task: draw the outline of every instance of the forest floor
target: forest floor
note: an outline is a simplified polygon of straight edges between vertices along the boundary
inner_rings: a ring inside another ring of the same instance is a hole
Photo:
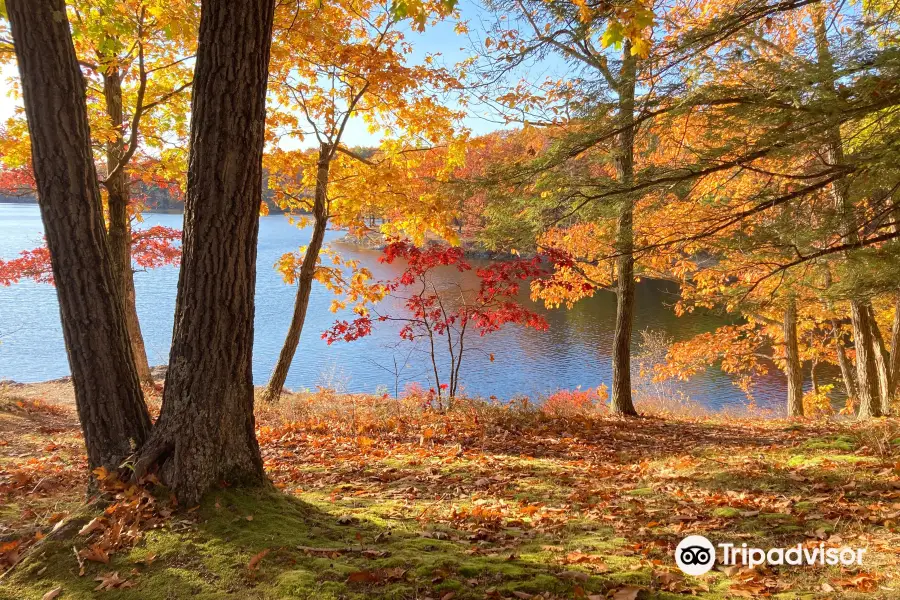
[[[0,599],[104,598],[167,599],[192,598],[420,599],[681,598],[690,595],[702,598],[900,598],[900,423],[797,422],[710,417],[646,417],[622,420],[582,406],[547,410],[524,404],[502,407],[464,400],[446,415],[423,409],[421,402],[323,393],[285,397],[277,407],[258,410],[258,433],[267,471],[274,485],[266,490],[216,489],[200,507],[179,507],[161,490],[125,484],[102,472],[108,500],[86,499],[86,464],[79,428],[66,383],[0,387],[0,573]],[[862,566],[719,567],[701,577],[684,577],[673,563],[674,546],[689,533],[765,549],[798,545],[867,548]]]

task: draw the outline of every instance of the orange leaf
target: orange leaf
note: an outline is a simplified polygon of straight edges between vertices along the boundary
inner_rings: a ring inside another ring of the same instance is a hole
[[[368,571],[360,571],[351,573],[348,577],[347,582],[352,583],[378,583],[382,578],[375,572],[366,570]]]
[[[248,563],[248,567],[250,570],[254,570],[258,569],[259,564],[261,561],[270,551],[269,549],[265,549],[252,557]]]

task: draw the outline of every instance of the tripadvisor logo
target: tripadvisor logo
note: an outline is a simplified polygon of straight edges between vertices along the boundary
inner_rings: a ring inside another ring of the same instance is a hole
[[[685,538],[680,542],[676,548],[675,555],[676,562],[681,571],[689,575],[698,576],[707,572],[713,567],[716,558],[715,547],[705,536],[693,535]]]
[[[775,565],[842,565],[846,566],[861,565],[865,549],[855,549],[847,547],[835,548],[826,548],[822,542],[817,546],[808,547],[801,544],[788,548],[774,548],[767,550],[749,547],[745,543],[739,547],[732,543],[721,543],[717,545],[721,552],[720,559],[723,565],[741,565],[751,568],[764,564]],[[675,555],[676,565],[686,574],[696,576],[701,575],[711,570],[717,559],[715,546],[705,536],[693,535],[685,538],[676,546]]]

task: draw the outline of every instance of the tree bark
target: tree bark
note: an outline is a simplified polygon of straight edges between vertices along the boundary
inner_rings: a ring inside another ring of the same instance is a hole
[[[129,347],[129,342],[106,239],[98,181],[93,160],[85,100],[85,84],[77,62],[63,0],[8,0],[6,4],[12,29],[30,135],[35,179],[57,293],[65,342],[74,386],[76,404],[83,431],[90,467],[116,467],[148,437],[151,425]]]
[[[633,327],[635,294],[633,240],[633,219],[634,203],[633,196],[630,192],[620,200],[616,234],[616,251],[617,303],[612,362],[612,388],[611,409],[614,414],[637,415],[633,402],[631,384],[631,340]],[[631,55],[630,42],[626,41],[623,50],[623,61],[618,89],[618,108],[619,124],[623,131],[617,136],[616,173],[619,182],[626,190],[633,185],[634,173],[634,115],[636,72],[636,57]]]
[[[163,482],[168,484],[182,504],[193,505],[215,484],[261,485],[266,480],[255,432],[252,357],[257,244],[261,198],[266,89],[275,0],[203,0],[194,79],[182,263],[179,278],[173,336],[161,413],[150,440],[136,458],[135,469],[138,476],[156,462]]]
[[[858,395],[860,403],[858,417],[862,419],[881,416],[881,406],[874,339],[868,304],[859,298],[850,299],[854,344],[856,348]],[[814,26],[818,65],[821,72],[822,86],[828,93],[834,94],[836,77],[825,24],[825,5],[818,5],[812,9],[812,18]],[[840,221],[841,233],[848,243],[858,242],[859,238],[853,203],[850,196],[849,183],[845,180],[840,180],[831,184],[831,192]],[[828,161],[832,165],[841,165],[844,161],[844,150],[839,124],[830,128],[828,138],[825,142]],[[853,261],[852,256],[847,254],[848,261]]]
[[[796,301],[791,297],[784,315],[783,329],[785,348],[785,366],[784,370],[787,380],[787,412],[790,417],[804,417],[803,398],[803,389],[802,364],[800,358],[797,330],[797,314]]]
[[[889,368],[891,388],[890,389],[889,398],[892,399],[896,396],[898,384],[898,379],[900,379],[900,298],[895,303],[893,323],[892,323]]]
[[[854,332],[854,343],[856,351],[857,380],[858,384],[858,395],[860,403],[858,417],[862,419],[881,416],[881,404],[879,396],[877,368],[873,335],[867,307],[864,303],[852,299],[851,303],[851,316]]]
[[[329,171],[333,153],[330,145],[322,144],[318,157],[316,186],[314,194],[314,227],[310,242],[306,249],[298,280],[298,286],[291,323],[277,363],[269,381],[264,400],[273,402],[278,400],[282,391],[299,342],[306,316],[312,287],[314,280],[317,260],[322,247],[328,220],[327,191]]]
[[[898,383],[898,379],[900,379],[900,295],[898,295],[895,300],[890,342],[890,351],[888,363],[889,380],[890,385],[886,401],[882,404],[886,415],[890,413],[890,405],[897,393]],[[896,207],[892,211],[895,223],[893,228],[894,232],[900,233],[900,207]]]
[[[876,364],[881,404],[881,415],[884,416],[890,413],[890,406],[892,394],[892,385],[890,369],[890,363],[891,359],[885,346],[884,340],[874,314],[871,304],[867,304],[868,313],[873,335],[875,360]]]
[[[117,133],[116,138],[106,144],[107,164],[107,173],[113,173],[106,182],[108,211],[108,240],[114,275],[120,291],[128,334],[138,376],[142,384],[154,384],[146,352],[137,313],[131,254],[131,230],[128,209],[130,193],[126,168],[115,169],[125,154],[125,143],[122,128],[124,119],[123,113],[121,74],[117,66],[110,66],[103,75],[105,104],[108,116]]]
[[[846,393],[851,400],[856,401],[859,397],[851,363],[847,356],[843,341],[837,321],[832,318],[831,322],[836,353]]]

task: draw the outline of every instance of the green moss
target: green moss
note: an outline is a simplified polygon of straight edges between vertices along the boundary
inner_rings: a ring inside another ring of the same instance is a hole
[[[292,570],[279,575],[274,591],[281,597],[303,600],[336,600],[346,595],[347,589],[346,584],[333,581],[318,581],[316,576],[313,572],[305,570]]]
[[[760,513],[757,518],[764,521],[781,521],[792,520],[793,518],[791,515],[783,513]]]
[[[838,450],[846,452],[851,452],[856,449],[856,443],[852,438],[845,436],[834,436],[836,437],[815,438],[805,442],[799,447],[812,450]]]
[[[735,518],[739,516],[741,511],[735,508],[731,507],[721,507],[713,510],[713,516],[723,518]]]
[[[521,592],[535,594],[545,592],[562,593],[572,586],[553,575],[539,574],[532,577],[519,581],[509,582],[499,587],[498,589],[505,592]]]

